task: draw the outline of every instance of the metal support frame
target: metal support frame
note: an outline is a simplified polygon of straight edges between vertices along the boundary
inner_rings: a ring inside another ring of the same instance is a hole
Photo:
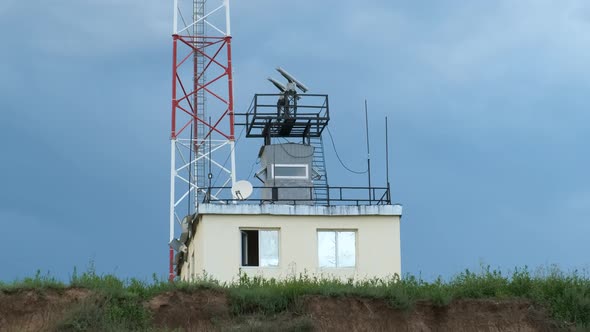
[[[175,224],[180,223],[185,215],[198,212],[199,197],[216,198],[203,186],[213,174],[215,184],[228,189],[235,183],[236,177],[233,84],[230,23],[230,0],[210,0],[206,2],[213,10],[206,10],[204,0],[174,0],[172,47],[172,77],[170,189],[169,242],[175,238]],[[170,256],[169,279],[174,280],[174,250],[170,247]],[[206,175],[197,164],[202,164],[206,161],[210,166]],[[204,29],[195,27],[207,25],[212,34],[205,35]],[[204,112],[205,102],[207,109],[206,117]]]
[[[329,111],[328,96],[323,94],[299,94],[295,96],[287,94],[256,94],[253,99],[251,106],[247,113],[243,114],[246,127],[246,137],[256,137],[265,138],[265,144],[270,144],[270,139],[275,137],[292,138],[296,137],[300,138],[304,141],[310,137],[320,137],[324,129],[330,121]],[[289,98],[288,103],[283,102]],[[275,102],[278,98],[279,102]]]

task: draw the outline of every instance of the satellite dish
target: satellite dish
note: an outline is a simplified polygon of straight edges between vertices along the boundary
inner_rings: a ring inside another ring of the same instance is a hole
[[[180,252],[182,252],[180,251],[186,252],[187,248],[186,245],[177,239],[173,239],[169,244],[175,251]]]
[[[232,187],[232,193],[234,197],[240,200],[244,200],[248,198],[249,198],[253,191],[253,187],[251,183],[250,182],[245,180],[240,180],[242,181],[237,181]]]

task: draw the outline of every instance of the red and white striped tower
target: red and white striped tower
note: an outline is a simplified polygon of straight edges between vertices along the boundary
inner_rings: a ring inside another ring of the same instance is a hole
[[[175,225],[180,223],[185,216],[198,212],[199,204],[205,196],[215,199],[216,192],[208,192],[208,187],[230,187],[236,182],[235,165],[235,144],[230,22],[230,0],[174,0],[173,32],[172,99],[171,115],[170,212],[170,244],[176,238]],[[170,245],[169,279],[174,280],[174,249]]]

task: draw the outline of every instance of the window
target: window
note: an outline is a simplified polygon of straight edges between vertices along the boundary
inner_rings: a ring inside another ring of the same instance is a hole
[[[258,230],[241,230],[241,249],[242,253],[241,258],[241,266],[277,267],[279,259],[279,243],[278,245],[279,234],[279,230],[267,230],[262,229]]]
[[[335,231],[318,231],[318,248],[319,268],[344,268],[355,267],[356,263],[356,231]]]
[[[296,165],[278,164],[274,164],[272,168],[273,172],[272,173],[272,177],[276,179],[308,179],[308,166],[304,164]]]

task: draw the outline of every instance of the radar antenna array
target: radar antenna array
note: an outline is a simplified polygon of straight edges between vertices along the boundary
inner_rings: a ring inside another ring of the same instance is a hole
[[[305,93],[310,89],[298,80],[292,75],[280,67],[275,68],[288,82],[286,87],[282,84],[276,80],[270,77],[267,79],[278,89],[283,93],[288,92],[297,93],[295,87]]]

